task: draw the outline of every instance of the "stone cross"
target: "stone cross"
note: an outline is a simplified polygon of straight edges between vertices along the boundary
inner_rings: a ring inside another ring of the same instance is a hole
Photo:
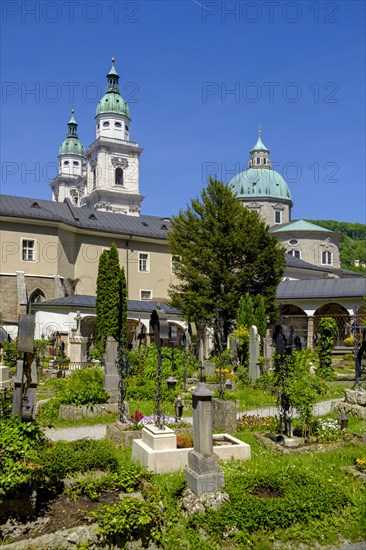
[[[76,334],[79,335],[81,334],[81,319],[80,311],[77,311],[76,313],[76,317],[74,319],[76,322]]]
[[[249,351],[249,377],[251,380],[251,382],[255,382],[260,376],[259,359],[259,347],[260,337],[257,330],[257,327],[253,325],[250,328]]]

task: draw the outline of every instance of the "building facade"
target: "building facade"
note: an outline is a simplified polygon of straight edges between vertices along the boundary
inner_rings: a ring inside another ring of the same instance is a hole
[[[1,232],[0,305],[4,325],[15,337],[19,314],[34,309],[43,324],[37,328],[39,336],[47,325],[47,312],[58,315],[60,307],[66,323],[60,329],[64,334],[75,315],[78,300],[73,297],[91,297],[80,302],[85,310],[82,314],[91,318],[95,313],[92,303],[95,294],[99,259],[103,250],[116,243],[121,267],[125,269],[129,299],[135,310],[129,314],[134,321],[138,311],[146,311],[145,303],[167,302],[169,285],[175,282],[174,261],[168,247],[169,218],[141,215],[142,197],[139,184],[139,161],[142,150],[137,143],[130,141],[130,109],[119,93],[119,77],[113,61],[107,77],[106,92],[97,105],[95,119],[96,139],[86,150],[81,142],[73,110],[68,124],[66,137],[59,149],[59,173],[51,185],[52,201],[2,195],[0,204]],[[286,255],[286,274],[279,290],[279,299],[284,312],[293,312],[295,306],[300,308],[296,295],[284,292],[284,286],[293,280],[346,279],[359,278],[357,274],[340,269],[338,234],[301,220],[291,221],[292,199],[290,189],[281,175],[273,170],[268,149],[263,143],[260,130],[257,142],[250,152],[248,168],[233,178],[228,184],[244,207],[256,211],[268,224],[270,229],[283,244]],[[326,303],[338,303],[344,315],[352,316],[355,306],[361,307],[360,284],[353,286],[348,282],[348,296],[338,295],[319,298]],[[314,312],[312,308],[307,308],[302,294],[302,312]],[[335,292],[333,287],[329,286],[329,293]],[[174,312],[177,320],[180,314]]]

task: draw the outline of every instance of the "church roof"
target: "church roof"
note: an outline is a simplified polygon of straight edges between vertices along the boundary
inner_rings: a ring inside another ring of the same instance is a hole
[[[312,232],[316,231],[319,232],[332,233],[336,233],[333,231],[306,221],[303,219],[299,220],[296,220],[287,224],[284,224],[280,227],[276,228],[272,228],[271,233],[290,232],[301,231],[304,232]]]
[[[167,234],[171,226],[168,219],[156,216],[130,216],[130,215],[99,211],[86,207],[74,207],[68,198],[62,203],[49,200],[42,200],[38,199],[5,195],[0,195],[0,214],[11,217],[39,219],[40,220],[62,222],[70,226],[105,232],[137,236],[156,239],[167,239]]]
[[[272,169],[254,168],[250,168],[238,174],[228,183],[228,185],[239,199],[257,199],[259,200],[269,198],[289,201],[292,205],[292,199],[290,190],[285,180],[279,173]]]
[[[353,278],[310,279],[304,280],[281,281],[277,289],[277,299],[281,300],[321,298],[324,299],[352,297],[363,297],[366,293],[366,277],[357,277]]]
[[[251,153],[257,151],[265,151],[269,152],[269,150],[263,143],[261,138],[261,134],[260,133],[257,141],[253,148],[250,151]]]
[[[78,308],[86,308],[95,309],[96,305],[96,297],[91,295],[71,295],[73,296],[62,297],[37,303],[33,305],[41,309],[45,307],[55,307]],[[128,312],[143,312],[150,313],[160,305],[160,308],[164,310],[166,314],[175,315],[179,315],[180,313],[178,309],[165,302],[161,302],[145,300],[127,300],[127,306]]]

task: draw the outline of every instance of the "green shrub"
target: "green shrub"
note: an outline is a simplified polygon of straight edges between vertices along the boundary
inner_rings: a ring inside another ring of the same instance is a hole
[[[60,441],[52,444],[45,448],[38,459],[42,467],[42,472],[45,479],[45,484],[49,489],[58,490],[63,486],[62,482],[67,475],[79,472],[84,472],[97,469],[99,470],[115,472],[118,468],[117,453],[114,444],[106,440],[97,441],[85,439],[81,439],[73,442]]]
[[[319,366],[317,372],[322,378],[330,380],[334,379],[334,374],[332,366],[332,351],[334,346],[335,336],[337,329],[337,322],[332,317],[325,317],[320,320],[319,325],[320,337],[316,345],[319,361]]]
[[[91,476],[77,481],[73,485],[69,492],[74,497],[83,494],[87,495],[90,499],[95,501],[99,499],[101,492],[107,490],[119,490],[129,493],[139,489],[142,481],[147,480],[151,478],[151,474],[145,471],[137,464],[132,464],[116,472],[110,472],[100,478]]]
[[[27,484],[39,478],[40,469],[37,456],[37,452],[41,445],[44,435],[40,427],[35,422],[27,423],[21,422],[15,417],[2,421],[0,427],[0,502],[9,494],[20,493],[24,484]]]
[[[177,378],[183,379],[183,371],[185,367],[187,377],[191,376],[194,372],[198,370],[198,360],[190,353],[185,352],[184,350],[166,347],[162,347],[162,377],[166,378],[172,374]],[[156,380],[158,355],[155,344],[151,344],[131,351],[129,355],[131,368],[130,375],[139,375],[146,380]]]
[[[11,417],[12,412],[13,396],[13,392],[12,388],[8,387],[10,388],[5,388],[1,390],[0,391],[0,421],[2,421]]]
[[[141,539],[143,544],[152,539],[159,540],[161,536],[162,522],[162,512],[159,506],[155,501],[151,502],[129,497],[125,497],[116,504],[112,506],[103,506],[91,513],[92,517],[96,519],[98,524],[98,530],[105,538],[124,545],[131,540]]]
[[[63,379],[53,380],[50,385],[55,389],[55,397],[46,403],[41,405],[38,411],[37,417],[39,421],[50,426],[58,417],[60,404],[81,405],[91,405],[105,403],[108,401],[109,396],[104,389],[104,373],[102,368],[98,367],[87,367],[82,369],[75,371],[69,376]]]
[[[10,367],[15,367],[17,363],[17,359],[22,357],[21,356],[17,351],[17,346],[16,342],[7,342],[7,341],[2,343],[2,344],[4,351],[4,364]]]

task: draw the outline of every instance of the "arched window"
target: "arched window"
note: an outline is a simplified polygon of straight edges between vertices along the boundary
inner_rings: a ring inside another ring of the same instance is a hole
[[[322,254],[322,264],[325,265],[332,265],[332,253],[329,251],[323,251]]]
[[[37,288],[31,294],[29,298],[29,303],[31,304],[44,301],[45,299],[45,295],[43,291],[41,289]]]
[[[123,172],[122,168],[118,167],[117,167],[115,171],[115,185],[122,185],[124,184],[123,177]]]
[[[73,165],[75,166],[79,166],[79,162],[75,161],[73,161]]]
[[[97,188],[96,187],[96,169],[94,168],[92,173],[93,175],[93,189]]]
[[[120,122],[115,122],[115,127],[119,128],[123,127],[122,126]]]
[[[66,166],[69,165],[69,161],[64,161],[64,163],[62,163]]]
[[[104,121],[106,122],[103,122],[103,127],[109,127],[109,125],[110,125],[108,121]]]

